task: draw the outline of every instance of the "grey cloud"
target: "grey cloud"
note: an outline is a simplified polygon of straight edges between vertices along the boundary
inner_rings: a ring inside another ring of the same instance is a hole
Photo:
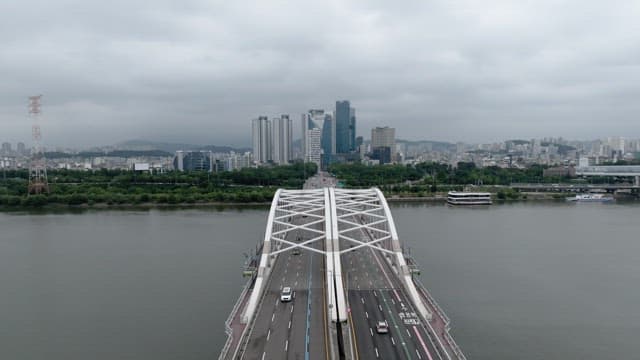
[[[108,2],[56,1],[6,2],[0,5],[0,75],[0,140],[27,141],[31,132],[26,114],[26,96],[44,93],[43,134],[50,145],[103,144],[131,138],[141,138],[243,145],[249,144],[249,120],[259,114],[299,113],[313,107],[331,108],[335,100],[349,98],[358,111],[359,133],[367,137],[373,125],[395,125],[399,137],[475,142],[556,135],[572,138],[591,138],[610,135],[640,137],[637,99],[640,92],[640,27],[637,23],[640,6],[626,2],[542,1],[527,3],[496,1],[411,1],[398,4],[385,1],[274,2],[258,1],[157,1],[151,3],[117,0]]]

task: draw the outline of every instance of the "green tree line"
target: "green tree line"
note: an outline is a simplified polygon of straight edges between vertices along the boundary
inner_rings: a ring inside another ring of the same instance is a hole
[[[124,170],[112,170],[102,169],[94,171],[70,170],[49,170],[48,175],[50,190],[48,194],[27,196],[28,170],[13,170],[4,172],[0,180],[0,206],[41,206],[49,204],[87,205],[102,204],[139,204],[146,203],[169,204],[218,202],[267,202],[271,200],[277,188],[301,188],[305,180],[317,171],[315,164],[296,163],[292,165],[242,169],[238,171],[214,173],[200,172],[179,172],[175,171],[158,174],[142,173]]]

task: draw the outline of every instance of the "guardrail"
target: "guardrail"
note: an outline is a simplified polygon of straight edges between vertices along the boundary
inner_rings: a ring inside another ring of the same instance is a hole
[[[253,282],[253,279],[250,279],[245,285],[241,293],[233,307],[230,314],[225,322],[225,332],[228,337],[218,359],[223,360],[227,353],[233,341],[233,329],[231,328],[231,324],[241,305],[244,301],[244,299],[251,286]]]

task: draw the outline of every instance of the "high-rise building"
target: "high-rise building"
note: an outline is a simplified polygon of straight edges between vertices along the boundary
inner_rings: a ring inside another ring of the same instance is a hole
[[[24,155],[26,154],[26,147],[24,143],[22,142],[18,142],[17,147],[17,151],[19,154]]]
[[[380,160],[380,164],[388,163],[394,160],[396,151],[395,138],[395,129],[387,127],[377,127],[371,130],[371,146],[374,158]]]
[[[322,168],[325,169],[332,161],[332,157],[336,152],[336,131],[334,117],[330,114],[325,114],[322,130],[321,142],[322,154]]]
[[[266,116],[260,116],[256,119],[253,119],[252,124],[252,134],[253,156],[254,162],[261,164],[267,163],[268,161],[272,160],[272,134],[271,123]]]
[[[272,144],[273,154],[272,158],[275,163],[280,164],[286,164],[290,162],[292,157],[292,123],[289,115],[283,114],[278,118],[274,118],[272,122],[273,132],[273,140]]]
[[[395,128],[385,127],[376,127],[371,130],[371,144],[372,148],[379,147],[388,147],[395,151]]]
[[[205,171],[209,172],[213,171],[215,162],[211,151],[176,151],[176,155],[173,164],[175,170],[184,171]]]
[[[347,100],[342,101],[336,101],[335,117],[336,137],[336,153],[348,153],[355,150],[356,122],[355,109],[350,106],[350,102]]]
[[[11,153],[12,149],[12,147],[10,143],[8,142],[4,142],[2,143],[2,147],[1,149],[4,154],[8,154]]]
[[[320,109],[311,109],[306,113],[302,115],[301,119],[302,135],[302,139],[303,159],[306,161],[308,158],[308,152],[307,152],[309,148],[307,143],[308,137],[308,130],[317,129],[322,129],[322,124],[324,120],[325,114],[324,110]]]
[[[307,130],[306,139],[306,144],[307,148],[305,152],[306,154],[305,158],[305,162],[312,162],[316,164],[319,170],[321,165],[321,129],[317,127]]]

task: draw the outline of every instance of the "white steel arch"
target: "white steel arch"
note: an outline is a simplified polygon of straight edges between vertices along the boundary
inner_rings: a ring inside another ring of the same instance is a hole
[[[416,308],[425,319],[430,320],[431,314],[423,303],[411,277],[411,272],[403,255],[392,216],[385,198],[380,189],[343,189],[326,188],[307,190],[278,190],[273,199],[267,222],[263,246],[254,286],[241,319],[243,323],[249,323],[253,318],[269,278],[272,266],[280,253],[296,249],[319,253],[325,255],[326,292],[329,316],[332,321],[346,321],[347,317],[346,297],[342,279],[342,267],[340,257],[343,253],[367,247],[384,253]],[[341,242],[352,246],[339,247]]]
[[[379,189],[330,189],[334,194],[336,214],[336,219],[338,227],[338,241],[344,241],[350,243],[351,247],[343,247],[340,254],[367,247],[380,252],[384,254],[385,259],[391,263],[392,267],[418,312],[427,320],[431,320],[432,315],[423,302],[413,282],[411,271],[404,257],[392,216],[385,197]],[[364,238],[360,236],[363,232],[367,234]]]

